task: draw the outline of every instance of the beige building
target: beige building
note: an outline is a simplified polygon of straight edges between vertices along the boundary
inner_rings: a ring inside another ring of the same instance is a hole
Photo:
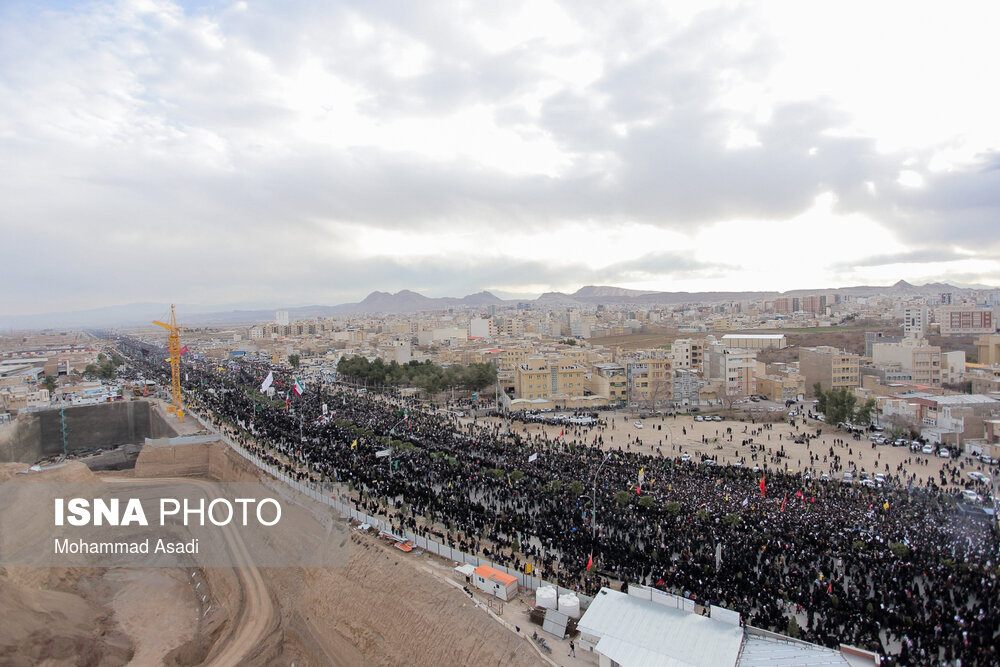
[[[705,373],[708,380],[722,381],[722,394],[727,397],[743,397],[756,393],[756,352],[751,349],[740,349],[730,348],[720,342],[710,344],[706,350]]]
[[[704,368],[704,361],[705,339],[677,339],[671,344],[671,352],[673,368],[678,369],[690,369],[702,372]]]
[[[807,394],[812,395],[814,385],[818,382],[824,390],[844,388],[853,389],[860,385],[860,356],[829,346],[820,346],[812,348],[801,348],[799,355],[799,372],[804,378]]]
[[[977,349],[977,363],[983,365],[1000,365],[1000,334],[985,334],[980,336],[975,340],[975,345]]]
[[[628,400],[630,404],[660,406],[670,403],[673,399],[673,383],[672,362],[669,357],[651,358],[629,362],[626,367],[628,386]]]
[[[721,337],[721,342],[730,348],[751,349],[760,349],[771,348],[779,349],[787,347],[787,340],[785,334],[726,334]]]
[[[628,399],[628,383],[625,366],[619,363],[606,362],[592,364],[591,383],[590,390],[592,394],[607,396],[610,403],[625,404]]]
[[[992,308],[985,308],[958,306],[945,306],[938,309],[937,316],[941,331],[941,335],[980,334],[994,334],[997,330],[997,323],[996,314]]]
[[[518,366],[515,372],[515,399],[558,399],[584,395],[587,384],[584,367],[561,359],[549,360],[542,357],[530,357],[526,362]]]
[[[894,366],[911,373],[912,381],[916,384],[934,388],[940,387],[942,380],[942,360],[940,347],[928,345],[926,339],[906,337],[898,343],[877,343],[872,346],[873,363],[877,366],[890,367]]]

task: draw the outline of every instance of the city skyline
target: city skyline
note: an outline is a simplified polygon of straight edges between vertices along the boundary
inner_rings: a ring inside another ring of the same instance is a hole
[[[10,315],[77,310],[138,302],[336,304],[362,300],[369,292],[409,289],[433,298],[486,291],[513,298],[598,284],[653,291],[780,291],[908,282],[999,285],[1000,133],[994,123],[1000,100],[983,82],[1000,50],[988,31],[1000,9],[963,2],[952,6],[776,3],[655,4],[520,3],[497,7],[283,3],[275,8],[240,2],[150,2],[138,3],[6,3],[0,11],[0,145],[4,152],[0,228],[8,249],[1,313]]]

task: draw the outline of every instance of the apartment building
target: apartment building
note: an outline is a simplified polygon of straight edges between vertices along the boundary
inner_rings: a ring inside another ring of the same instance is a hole
[[[629,362],[626,366],[626,373],[628,385],[628,398],[629,404],[653,406],[661,406],[670,403],[673,399],[673,384],[672,361],[668,356],[661,358],[651,358]]]
[[[547,400],[583,396],[587,387],[585,367],[560,359],[547,359],[543,357],[531,357],[515,369],[514,383],[515,399],[543,399]]]
[[[809,295],[801,298],[801,311],[816,315],[825,315],[828,304],[828,297],[825,295]]]
[[[704,369],[704,353],[706,341],[703,339],[695,339],[687,338],[685,339],[678,339],[673,342],[671,346],[671,355],[673,368],[678,369],[691,369],[702,373]]]
[[[997,321],[994,309],[987,308],[956,306],[939,307],[937,316],[942,335],[983,334],[992,334],[997,332]]]
[[[590,390],[593,395],[607,396],[611,404],[625,404],[628,400],[628,379],[626,373],[626,368],[623,364],[612,362],[601,362],[592,364],[591,383]]]
[[[904,331],[904,335],[910,337],[923,337],[926,333],[929,322],[929,309],[924,305],[909,305],[904,308],[903,325]]]
[[[829,346],[820,346],[811,348],[801,348],[799,355],[799,372],[804,378],[807,392],[811,395],[814,385],[818,382],[824,390],[844,388],[853,389],[860,386],[860,356]]]
[[[980,336],[976,339],[975,344],[977,351],[977,363],[984,365],[1000,365],[1000,334],[985,334]]]
[[[708,380],[722,381],[722,392],[729,397],[743,397],[756,393],[756,350],[731,348],[720,342],[714,342],[708,346],[705,356],[705,375]]]
[[[873,345],[873,363],[878,367],[895,367],[911,373],[913,382],[917,384],[929,387],[940,387],[942,380],[942,370],[941,347],[928,345],[926,339],[905,337],[900,343],[880,343]]]

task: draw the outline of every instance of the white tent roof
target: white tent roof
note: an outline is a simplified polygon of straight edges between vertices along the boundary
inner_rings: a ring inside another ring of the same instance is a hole
[[[743,638],[742,628],[719,622],[706,617],[635,598],[617,591],[602,589],[579,622],[577,627],[581,632],[601,638],[595,649],[626,667],[633,665],[653,665],[665,667],[733,667],[736,663]]]
[[[850,663],[839,651],[815,645],[796,642],[787,642],[750,636],[746,641],[737,667],[823,667],[828,666],[849,667]]]
[[[475,571],[475,567],[470,564],[461,564],[453,569],[458,572],[464,576],[471,576]]]

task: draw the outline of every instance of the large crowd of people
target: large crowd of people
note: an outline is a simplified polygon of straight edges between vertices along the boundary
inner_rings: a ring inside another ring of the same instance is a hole
[[[495,419],[461,423],[453,413],[422,408],[420,402],[336,385],[310,385],[300,397],[291,391],[291,375],[275,371],[277,399],[261,394],[260,385],[272,368],[246,361],[224,365],[185,362],[185,392],[218,426],[231,429],[238,444],[301,480],[336,481],[348,487],[357,508],[385,516],[399,529],[433,537],[521,571],[530,563],[536,576],[592,594],[604,585],[645,584],[740,612],[747,623],[832,647],[842,643],[872,650],[899,665],[998,664],[997,637],[1000,632],[998,536],[988,519],[965,512],[937,486],[864,488],[789,474],[762,455],[759,473],[747,467],[701,465],[668,451],[642,452],[626,443],[605,443],[606,425],[574,426],[571,439],[521,431]],[[124,340],[120,347],[142,369],[143,357]],[[162,365],[151,363],[144,372],[162,372]],[[388,446],[391,457],[375,457]]]

